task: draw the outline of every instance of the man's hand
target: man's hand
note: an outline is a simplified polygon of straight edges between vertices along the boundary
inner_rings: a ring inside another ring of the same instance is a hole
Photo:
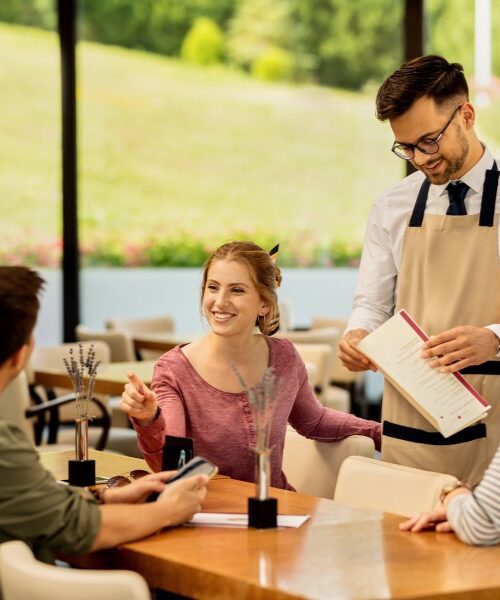
[[[339,357],[345,367],[351,371],[356,372],[368,370],[377,371],[376,366],[372,363],[362,354],[356,349],[356,345],[370,332],[364,329],[353,329],[346,333],[339,344]]]
[[[439,368],[443,372],[451,373],[472,365],[477,365],[493,358],[496,354],[499,341],[494,332],[487,328],[463,325],[453,328],[430,338],[423,346],[422,358],[431,359],[428,364],[434,368]]]
[[[112,487],[105,490],[104,501],[107,504],[127,503],[132,504],[141,503],[145,501],[149,495],[155,492],[161,493],[165,488],[165,482],[175,475],[176,471],[164,471],[144,476],[132,482],[131,484],[120,487]]]
[[[130,382],[125,385],[124,391],[121,398],[120,407],[125,413],[139,421],[141,425],[147,425],[153,421],[156,415],[158,406],[156,394],[149,389],[132,371],[126,374]]]
[[[188,520],[197,512],[201,511],[201,504],[207,492],[206,485],[210,479],[205,475],[198,475],[192,477],[180,479],[168,485],[157,501],[158,506],[163,508],[165,512],[165,522],[164,526],[174,526],[182,523]]]

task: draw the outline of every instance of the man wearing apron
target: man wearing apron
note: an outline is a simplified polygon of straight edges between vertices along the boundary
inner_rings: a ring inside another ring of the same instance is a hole
[[[397,183],[378,198],[369,216],[353,311],[340,347],[340,356],[345,366],[354,371],[376,368],[356,350],[356,343],[400,309],[405,308],[431,337],[422,351],[434,367],[450,372],[459,370],[491,405],[488,418],[446,439],[389,383],[385,382],[382,410],[383,429],[382,460],[450,474],[470,484],[477,484],[500,443],[500,190],[497,164],[490,152],[481,144],[474,130],[475,110],[468,100],[468,89],[462,67],[437,56],[425,56],[406,63],[383,83],[377,95],[377,116],[381,121],[389,120],[395,139],[392,150],[399,157],[410,161],[418,171]]]

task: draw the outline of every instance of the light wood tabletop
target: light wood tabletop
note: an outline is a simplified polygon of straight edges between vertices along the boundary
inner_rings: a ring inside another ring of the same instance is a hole
[[[153,372],[155,361],[135,361],[131,362],[118,362],[99,365],[94,392],[98,394],[121,395],[124,386],[127,381],[127,372],[133,371],[148,385],[150,384]],[[34,371],[34,382],[47,388],[58,387],[71,389],[71,382],[66,372],[62,369],[55,369],[43,368]]]
[[[133,333],[133,341],[136,351],[139,351],[144,349],[151,350],[156,350],[162,352],[168,351],[178,345],[190,343],[200,338],[203,334],[172,332],[166,332],[158,333],[149,332],[145,333]]]
[[[320,600],[397,598],[439,598],[443,600],[500,599],[500,547],[486,548],[471,547],[461,543],[454,535],[429,532],[418,534],[404,533],[397,530],[401,517],[344,506],[324,499],[273,489],[271,495],[278,497],[280,514],[311,514],[311,519],[300,528],[267,530],[196,527],[182,527],[166,531],[137,542],[125,544],[118,548],[74,559],[81,566],[99,568],[126,568],[140,572],[150,585],[190,597],[204,599],[254,599],[259,600],[301,598]],[[247,497],[254,494],[254,485],[229,479],[218,479],[210,482],[204,510],[216,512],[246,512]],[[121,471],[127,461],[132,469],[137,467],[137,460],[121,457],[112,467]],[[45,465],[57,468],[56,452],[42,459]],[[97,457],[97,470],[109,468]],[[65,456],[60,452],[60,461],[65,463]]]

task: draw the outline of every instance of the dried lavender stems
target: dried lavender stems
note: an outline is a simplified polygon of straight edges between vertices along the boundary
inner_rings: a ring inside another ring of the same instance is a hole
[[[272,420],[276,402],[278,386],[279,382],[271,367],[266,368],[260,381],[254,387],[249,388],[239,370],[233,362],[232,367],[238,378],[243,388],[247,394],[252,413],[254,424],[256,431],[256,439],[255,452],[265,452],[270,450],[270,436]]]
[[[272,424],[272,419],[276,403],[279,381],[276,377],[272,368],[266,368],[260,381],[254,387],[249,388],[234,362],[232,367],[247,394],[252,413],[256,434],[255,452],[256,456],[256,497],[260,500],[265,500],[269,497],[270,475],[270,467],[269,460],[271,451],[270,444],[270,436]]]
[[[66,370],[71,380],[76,399],[76,421],[90,418],[89,411],[89,402],[92,398],[95,385],[95,379],[100,361],[95,360],[96,354],[93,344],[90,345],[86,357],[84,354],[83,343],[78,343],[78,355],[76,356],[73,348],[69,348],[69,358],[63,360]]]

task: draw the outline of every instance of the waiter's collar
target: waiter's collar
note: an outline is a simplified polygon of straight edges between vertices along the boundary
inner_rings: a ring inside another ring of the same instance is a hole
[[[484,147],[484,151],[482,156],[476,164],[465,174],[459,180],[466,183],[473,192],[478,193],[481,191],[484,183],[485,174],[486,170],[491,169],[493,164],[494,159],[487,147]],[[437,196],[440,196],[446,193],[446,189],[449,183],[455,180],[451,180],[443,185],[434,185],[435,191]]]

